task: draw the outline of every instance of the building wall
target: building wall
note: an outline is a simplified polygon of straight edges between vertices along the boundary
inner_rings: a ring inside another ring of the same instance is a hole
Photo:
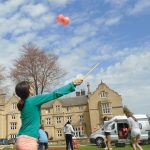
[[[89,114],[87,105],[77,106],[70,107],[69,113],[67,110],[67,107],[62,105],[60,102],[56,101],[53,103],[53,107],[47,109],[43,109],[42,112],[42,123],[44,124],[45,128],[45,129],[49,134],[51,138],[52,136],[54,140],[59,139],[64,139],[64,126],[67,121],[71,119],[71,123],[74,127],[75,128],[84,128],[84,131],[86,131],[90,132],[90,126],[89,122],[90,122],[89,118]],[[56,106],[60,106],[60,110],[58,111],[56,111]],[[80,116],[83,116],[84,121],[80,121]],[[61,132],[62,136],[58,136],[58,132]],[[57,120],[57,118],[60,118],[60,120]],[[47,121],[50,120],[50,122]],[[86,134],[85,132],[84,134]],[[48,119],[49,118],[51,119]]]
[[[6,138],[6,117],[4,111],[5,110],[0,110],[0,138]]]
[[[102,120],[104,116],[107,116],[111,118],[116,115],[122,115],[123,113],[123,109],[121,96],[116,92],[110,89],[106,84],[102,83],[98,86],[98,87],[95,92],[94,92],[89,95],[89,103],[88,101],[89,106],[89,110],[91,126],[91,131],[95,130],[98,126],[102,124]],[[108,109],[111,112],[107,112],[107,107],[105,110],[105,108],[106,106],[108,107],[109,105],[110,109]],[[105,113],[104,110],[106,111]]]
[[[9,99],[10,100],[6,102],[5,107],[6,124],[6,135],[8,139],[14,138],[16,135],[21,125],[20,117],[20,113],[17,108],[18,98],[14,95]]]
[[[3,138],[4,137],[5,139],[6,135],[6,121],[5,108],[5,94],[0,94],[0,138]]]
[[[102,122],[102,118],[106,115],[110,117],[112,117],[115,115],[119,115],[123,114],[122,100],[120,95],[116,92],[110,89],[106,84],[102,83],[101,83],[93,93],[88,94],[87,99],[87,104],[69,105],[71,106],[63,105],[60,100],[55,100],[52,105],[46,108],[42,108],[41,113],[41,123],[45,125],[45,129],[48,133],[50,138],[54,140],[60,140],[64,139],[64,131],[63,133],[65,123],[69,120],[70,120],[75,130],[76,135],[80,137],[83,136],[89,136],[93,130],[94,130],[100,126]],[[20,113],[17,109],[17,104],[18,100],[16,96],[14,94],[4,106],[0,105],[0,120],[3,120],[0,124],[0,138],[13,138],[17,133],[21,125],[20,117]],[[103,106],[104,106],[109,103],[110,108],[110,112],[108,113],[104,112]],[[1,109],[3,108],[4,110]]]

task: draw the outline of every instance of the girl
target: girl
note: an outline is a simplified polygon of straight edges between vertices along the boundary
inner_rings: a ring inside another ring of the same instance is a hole
[[[38,141],[38,133],[40,125],[40,115],[41,105],[47,102],[58,98],[64,95],[74,91],[76,86],[81,84],[84,81],[81,79],[77,79],[63,87],[58,89],[51,93],[47,94],[42,94],[33,96],[34,94],[34,90],[30,82],[26,81],[23,81],[17,84],[15,90],[17,96],[21,98],[17,105],[18,108],[21,114],[21,120],[22,124],[18,134],[17,136],[16,147],[17,150],[37,150],[38,146],[37,139]]]
[[[104,122],[103,128],[106,140],[106,146],[105,150],[108,150],[106,149],[111,150],[112,150],[111,141],[111,129],[109,128],[109,124],[115,121],[117,121],[117,119],[115,117],[110,120],[109,119],[106,115],[103,119],[103,124]]]
[[[133,150],[136,150],[136,146],[139,150],[143,150],[141,146],[140,147],[139,142],[141,134],[140,128],[139,124],[136,119],[132,114],[131,112],[127,112],[126,115],[128,118],[129,128],[128,132],[132,131],[131,132],[131,139]]]

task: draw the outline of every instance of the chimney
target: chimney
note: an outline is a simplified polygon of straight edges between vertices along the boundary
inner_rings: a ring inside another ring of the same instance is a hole
[[[76,96],[80,96],[80,92],[78,90],[76,93]]]
[[[89,82],[87,82],[87,86],[88,92],[86,93],[90,94],[91,93],[90,90],[90,86]]]

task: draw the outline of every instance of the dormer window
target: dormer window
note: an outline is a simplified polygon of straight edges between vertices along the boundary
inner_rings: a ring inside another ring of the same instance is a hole
[[[83,111],[83,106],[79,106],[79,111]]]
[[[14,110],[17,109],[17,103],[13,103],[12,106],[13,111]]]
[[[67,112],[71,112],[71,107],[67,107]]]
[[[45,109],[45,113],[47,114],[50,113],[50,109]]]
[[[103,98],[104,98],[108,97],[108,93],[104,91],[103,91],[100,93],[100,97]]]
[[[61,106],[60,105],[56,105],[56,112],[60,112],[61,108]]]

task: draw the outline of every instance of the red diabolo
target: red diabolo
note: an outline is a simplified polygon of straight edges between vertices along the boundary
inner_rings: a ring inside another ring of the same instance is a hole
[[[65,17],[63,14],[59,14],[56,19],[57,22],[64,25],[68,25],[70,22],[70,18],[69,17]]]

